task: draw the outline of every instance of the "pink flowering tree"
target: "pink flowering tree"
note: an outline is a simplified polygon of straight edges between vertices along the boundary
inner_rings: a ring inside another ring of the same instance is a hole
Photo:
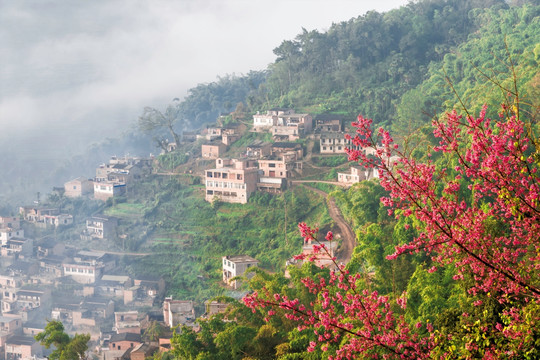
[[[540,336],[540,220],[538,165],[540,161],[535,121],[525,122],[520,119],[518,101],[511,106],[504,106],[499,118],[494,120],[487,118],[485,108],[476,116],[460,116],[454,111],[441,120],[433,122],[434,134],[438,141],[423,160],[415,159],[403,152],[385,129],[372,129],[372,121],[361,116],[353,124],[357,134],[349,137],[354,147],[347,151],[349,158],[378,173],[381,185],[390,194],[381,199],[391,215],[413,219],[418,235],[414,240],[397,246],[388,260],[420,252],[426,254],[431,261],[429,273],[441,268],[454,267],[454,280],[464,288],[473,310],[461,313],[459,330],[445,331],[435,328],[429,323],[408,324],[404,319],[407,295],[388,297],[360,288],[361,275],[349,273],[344,266],[336,264],[328,277],[305,278],[302,283],[316,298],[307,304],[283,295],[257,292],[245,297],[244,302],[252,308],[264,308],[270,316],[280,312],[298,324],[299,330],[315,331],[316,337],[307,350],[326,350],[330,358],[460,358],[534,358],[539,355]],[[304,238],[316,242],[318,231],[300,223],[300,229]],[[487,302],[496,316],[486,318]],[[314,251],[328,251],[323,244],[317,244]]]

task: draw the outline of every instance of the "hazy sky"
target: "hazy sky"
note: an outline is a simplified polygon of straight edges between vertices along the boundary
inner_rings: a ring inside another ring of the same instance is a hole
[[[175,97],[182,98],[191,86],[216,80],[216,75],[240,74],[263,69],[276,58],[271,51],[286,39],[293,39],[303,28],[325,30],[334,22],[344,21],[370,10],[386,11],[407,4],[407,0],[382,0],[376,1],[354,0],[181,0],[177,1],[153,0],[110,0],[76,1],[54,0],[0,0],[0,142],[15,142],[17,138],[30,143],[40,142],[45,150],[55,151],[63,144],[64,137],[73,134],[78,144],[84,144],[83,135],[92,140],[108,134],[116,135],[121,128],[133,124],[145,105],[162,107]]]

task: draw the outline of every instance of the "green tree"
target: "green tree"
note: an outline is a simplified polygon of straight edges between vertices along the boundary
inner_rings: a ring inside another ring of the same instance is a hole
[[[158,340],[160,336],[164,333],[164,329],[162,325],[160,325],[157,321],[153,320],[150,324],[148,328],[144,331],[144,336],[149,340],[154,342]]]
[[[44,331],[35,336],[36,341],[38,341],[48,349],[53,345],[54,348],[53,352],[49,355],[49,359],[54,360],[78,360],[85,357],[85,353],[88,348],[88,342],[90,339],[90,334],[77,334],[72,338],[67,334],[65,333],[63,324],[59,321],[49,321]]]
[[[155,108],[149,107],[145,107],[141,116],[139,117],[138,124],[139,129],[144,133],[149,134],[158,134],[164,130],[168,131],[178,146],[180,145],[184,123],[181,121],[179,107],[171,104],[166,109],[163,113]],[[160,147],[165,151],[167,151],[167,141],[160,135],[156,135],[155,139]],[[179,134],[175,128],[175,127],[180,122],[181,130]]]

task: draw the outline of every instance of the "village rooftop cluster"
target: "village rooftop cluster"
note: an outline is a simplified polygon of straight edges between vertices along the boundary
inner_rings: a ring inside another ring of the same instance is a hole
[[[126,276],[119,265],[119,255],[98,251],[83,251],[57,242],[53,230],[74,224],[73,215],[64,213],[60,209],[41,206],[39,202],[29,206],[21,206],[19,216],[0,217],[1,262],[0,285],[2,294],[0,324],[0,357],[7,360],[37,358],[47,355],[43,348],[32,337],[44,329],[47,319],[61,320],[69,332],[90,333],[94,353],[102,359],[123,359],[142,360],[157,351],[168,351],[171,333],[153,343],[145,343],[140,335],[155,320],[171,330],[180,324],[197,328],[194,302],[167,297],[167,286],[163,279],[144,276]],[[184,133],[183,142],[200,141],[200,159],[215,161],[215,166],[201,170],[199,174],[204,185],[205,200],[245,204],[254,192],[282,193],[295,179],[301,178],[305,162],[310,160],[313,151],[307,151],[299,140],[308,138],[318,142],[320,155],[344,155],[345,148],[353,145],[344,136],[343,120],[335,117],[313,118],[308,114],[296,114],[292,109],[272,109],[263,114],[254,114],[251,126],[240,123],[209,127],[198,132]],[[53,189],[60,195],[72,198],[85,197],[105,201],[121,196],[128,197],[131,185],[153,173],[155,158],[114,157],[97,167],[93,178],[80,177],[67,181],[62,188]],[[232,290],[241,289],[241,278],[253,267],[258,266],[258,260],[245,255],[225,255],[222,259],[223,283]],[[101,214],[95,214],[86,219],[81,239],[91,241],[97,239],[105,241],[123,236],[118,233],[119,219]],[[225,156],[230,146],[248,132],[271,134],[272,142],[256,142],[246,146],[240,157],[230,158]],[[337,184],[349,186],[362,180],[377,177],[376,172],[352,166],[349,173],[338,173]],[[51,231],[49,235],[39,239],[25,238],[23,224]],[[207,300],[205,316],[224,311],[226,304]],[[178,144],[167,143],[167,151],[177,151]],[[310,254],[311,244],[304,244],[303,253]],[[149,312],[141,309],[155,309]]]

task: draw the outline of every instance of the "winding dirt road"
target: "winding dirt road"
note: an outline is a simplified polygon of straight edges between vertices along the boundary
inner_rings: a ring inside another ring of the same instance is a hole
[[[334,198],[328,197],[327,193],[316,188],[303,184],[308,189],[327,199],[327,205],[330,217],[334,220],[340,230],[342,241],[341,245],[336,255],[338,263],[341,262],[345,264],[348,263],[351,258],[354,248],[356,245],[356,237],[352,229],[342,216],[341,212],[336,203]]]

